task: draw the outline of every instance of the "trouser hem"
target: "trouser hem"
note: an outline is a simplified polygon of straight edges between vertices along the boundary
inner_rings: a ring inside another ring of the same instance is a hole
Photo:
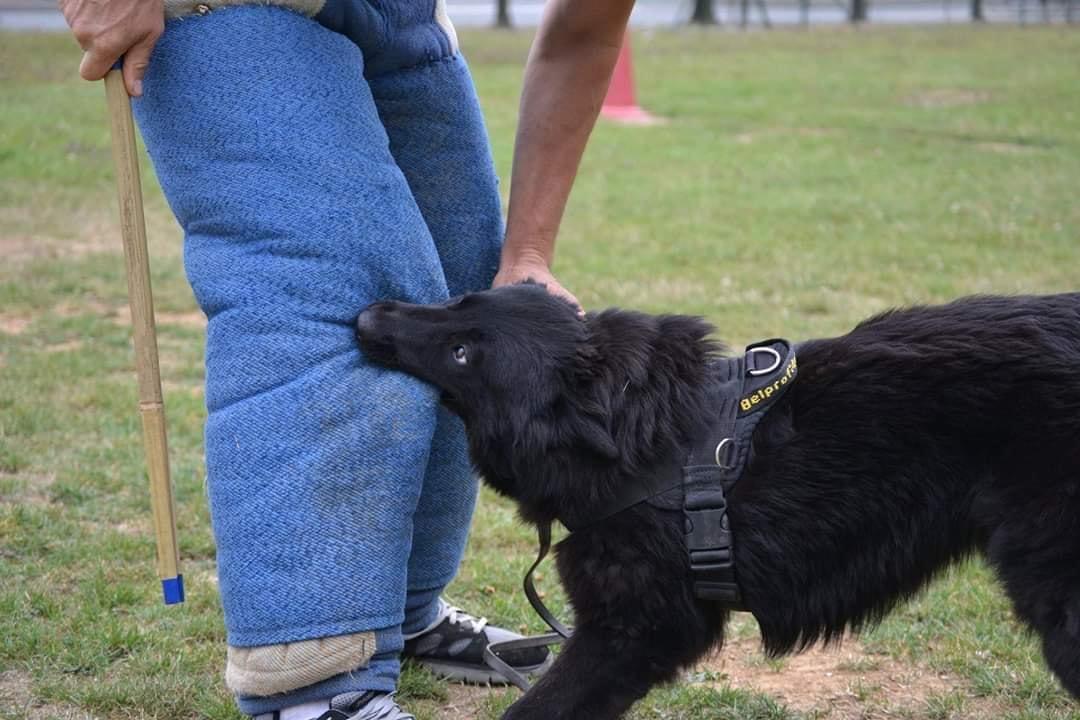
[[[248,647],[284,644],[327,637],[368,632],[375,632],[377,637],[388,628],[393,628],[396,632],[405,618],[400,612],[392,615],[377,616],[367,619],[345,623],[334,623],[287,628],[276,628],[272,630],[229,632],[227,640],[229,645],[236,647]]]

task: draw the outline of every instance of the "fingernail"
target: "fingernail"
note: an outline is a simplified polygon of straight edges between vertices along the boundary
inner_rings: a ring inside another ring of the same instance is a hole
[[[143,91],[143,84],[141,79],[135,81],[133,85],[134,95],[137,96],[141,96]]]

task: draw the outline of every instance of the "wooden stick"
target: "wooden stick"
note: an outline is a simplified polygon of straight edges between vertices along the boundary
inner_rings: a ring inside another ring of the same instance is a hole
[[[140,412],[150,483],[152,513],[157,544],[157,567],[166,605],[184,601],[183,578],[179,571],[179,557],[169,468],[164,407],[161,387],[145,224],[135,132],[130,102],[120,69],[114,69],[104,78],[111,130],[113,155],[117,177],[120,215],[133,332]]]

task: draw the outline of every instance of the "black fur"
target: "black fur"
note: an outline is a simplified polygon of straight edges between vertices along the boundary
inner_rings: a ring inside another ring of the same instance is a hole
[[[1080,293],[1045,297],[974,297],[947,305],[893,311],[864,322],[847,335],[799,345],[799,379],[759,424],[745,473],[729,497],[738,576],[745,601],[760,624],[765,651],[776,656],[873,624],[951,563],[977,550],[993,565],[1020,618],[1041,636],[1047,662],[1069,692],[1080,697]],[[682,464],[689,443],[710,417],[703,395],[708,362],[723,349],[707,337],[713,328],[698,318],[609,310],[578,320],[572,308],[533,284],[467,295],[442,307],[379,302],[360,315],[357,334],[371,359],[414,374],[441,388],[445,402],[465,420],[474,463],[488,484],[516,501],[525,521],[587,522],[620,484]],[[692,596],[678,496],[641,504],[570,535],[557,548],[558,570],[575,610],[576,632],[544,679],[507,711],[506,718],[614,719],[648,691],[722,642],[727,611]]]

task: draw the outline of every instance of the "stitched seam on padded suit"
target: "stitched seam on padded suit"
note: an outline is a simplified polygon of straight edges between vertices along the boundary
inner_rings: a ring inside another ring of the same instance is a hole
[[[372,76],[368,79],[375,80],[391,76],[398,73],[420,71],[433,67],[441,63],[448,63],[456,61],[461,52],[455,51],[450,54],[432,60],[428,60],[412,65],[382,72]]]
[[[306,17],[314,17],[324,6],[326,0],[165,0],[164,14],[166,19],[173,19],[204,15],[198,10],[199,6],[205,6],[212,11],[224,9],[231,7],[252,6],[270,6],[279,7],[296,12]]]

